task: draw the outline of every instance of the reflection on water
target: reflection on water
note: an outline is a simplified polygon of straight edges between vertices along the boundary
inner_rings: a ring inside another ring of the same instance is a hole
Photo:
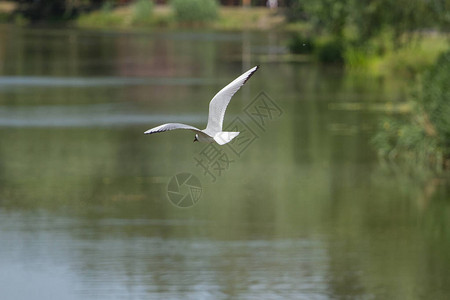
[[[0,89],[5,89],[18,86],[22,89],[29,87],[48,87],[52,88],[59,87],[97,87],[101,86],[144,85],[170,86],[175,85],[203,85],[210,84],[215,81],[205,78],[128,78],[97,78],[99,77],[91,78],[68,78],[46,77],[8,76],[4,76],[0,78]]]
[[[256,63],[261,52],[283,46],[277,35],[221,33],[183,33],[121,34],[56,30],[21,30],[1,27],[0,33],[0,128],[0,287],[5,299],[55,298],[62,299],[228,299],[333,299],[340,298],[375,299],[445,299],[450,292],[450,223],[449,187],[442,179],[430,178],[419,183],[399,172],[382,170],[369,144],[380,110],[364,109],[379,106],[400,96],[390,82],[348,77],[340,71],[299,64],[265,64],[231,102],[225,122],[242,115],[242,110],[260,91],[264,91],[283,107],[284,115],[257,132],[259,137],[213,184],[195,164],[194,158],[203,147],[193,140],[192,132],[174,132],[149,137],[142,134],[145,130],[166,121],[184,122],[201,127],[205,125],[210,97],[243,70]],[[191,209],[176,209],[166,198],[167,181],[179,172],[192,172],[202,181],[203,193],[199,203]]]
[[[203,125],[206,116],[198,114],[181,115],[145,114],[141,112],[137,112],[133,109],[125,105],[111,104],[94,104],[92,105],[53,105],[39,106],[35,105],[18,107],[14,106],[6,106],[0,107],[0,126],[9,127],[18,127],[22,128],[29,127],[81,127],[104,126],[119,126],[137,124],[145,126],[151,123],[180,122]]]
[[[256,297],[269,296],[327,296],[327,263],[328,259],[323,241],[309,238],[269,241],[261,240],[237,241],[225,241],[210,239],[200,235],[195,238],[191,236],[167,238],[153,236],[149,234],[128,234],[122,230],[150,231],[160,228],[182,228],[190,230],[199,230],[214,223],[172,220],[155,220],[151,222],[144,220],[134,220],[130,221],[110,219],[90,224],[84,220],[76,221],[46,216],[8,215],[2,214],[2,224],[8,224],[8,233],[3,236],[9,238],[14,247],[6,251],[6,259],[2,262],[3,270],[11,271],[16,277],[34,278],[45,287],[47,281],[55,281],[59,284],[52,290],[52,296],[63,296],[73,280],[78,284],[70,290],[77,296],[92,299],[116,297],[126,297],[130,292],[137,297],[184,298],[188,295],[197,299],[204,297],[217,298],[224,296]],[[20,253],[10,258],[8,254],[19,247],[25,247],[36,255],[28,258],[26,253]],[[19,293],[10,288],[5,295],[27,294],[32,297],[39,285]],[[21,263],[24,255],[29,271],[17,270],[16,265]],[[30,224],[24,224],[23,217],[28,217],[26,222]],[[39,274],[49,274],[42,278]],[[39,224],[37,228],[31,224]]]

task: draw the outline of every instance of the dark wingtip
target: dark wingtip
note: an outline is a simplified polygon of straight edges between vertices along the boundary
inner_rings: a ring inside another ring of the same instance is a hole
[[[248,76],[245,80],[243,84],[245,84],[252,76],[260,67],[260,65],[257,65],[253,68],[255,68]]]

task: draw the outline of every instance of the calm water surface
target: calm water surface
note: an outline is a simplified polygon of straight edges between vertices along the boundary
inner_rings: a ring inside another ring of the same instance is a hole
[[[400,84],[368,77],[347,75],[335,68],[321,68],[308,64],[276,63],[277,54],[283,51],[284,39],[276,34],[192,32],[160,32],[141,34],[67,30],[20,29],[0,27],[0,289],[3,299],[392,299],[448,299],[450,292],[450,188],[439,178],[412,179],[399,170],[385,167],[377,161],[370,139],[385,107],[403,98],[404,90]],[[242,140],[232,148],[220,148],[229,160],[223,171],[211,166],[209,174],[195,160],[203,155],[204,144],[192,143],[192,132],[176,132],[144,137],[144,131],[165,121],[185,122],[203,128],[206,122],[209,99],[224,85],[256,63],[262,67],[231,101],[225,120],[226,125],[239,119],[253,135],[252,143]],[[166,189],[170,178],[181,172],[193,173],[201,182],[202,194],[197,204],[189,208],[178,208],[169,202]],[[252,101],[263,91],[280,110],[269,119],[267,110],[259,106],[265,117],[253,119],[245,112],[258,107]]]

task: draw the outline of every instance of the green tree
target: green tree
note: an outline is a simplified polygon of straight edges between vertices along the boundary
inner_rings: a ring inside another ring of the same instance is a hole
[[[218,16],[218,3],[214,0],[173,0],[170,2],[174,10],[176,19],[181,22],[190,22],[194,23],[199,22],[206,22],[215,20]]]
[[[408,34],[416,30],[436,28],[446,28],[448,21],[448,11],[450,8],[450,1],[446,0],[436,0],[432,1],[422,0],[374,0],[356,1],[352,0],[353,11],[351,13],[353,25],[358,29],[359,37],[362,41],[370,39],[384,29],[391,29],[394,33],[394,38],[397,39],[401,38],[403,34]]]
[[[448,51],[441,55],[435,64],[425,76],[423,84],[423,91],[421,96],[417,99],[426,114],[429,123],[431,133],[435,134],[446,155],[450,156],[450,71],[450,51]]]
[[[380,155],[399,159],[414,164],[427,165],[440,169],[445,168],[450,169],[450,120],[448,117],[450,114],[450,51],[441,55],[437,61],[424,76],[423,80],[418,85],[418,90],[411,99],[410,103],[412,110],[410,114],[401,118],[398,116],[385,118],[381,123],[377,133],[374,138],[373,142]]]
[[[313,24],[316,31],[329,33],[338,38],[342,37],[346,28],[354,30],[359,41],[364,42],[379,34],[383,29],[391,29],[394,33],[394,38],[399,39],[403,34],[412,32],[416,30],[434,28],[448,29],[450,22],[450,1],[446,0],[435,0],[431,1],[427,0],[289,0],[288,5],[295,12],[290,12],[288,16],[294,16],[294,20],[301,18],[307,20]]]
[[[305,12],[310,20],[318,30],[324,30],[337,37],[342,37],[344,29],[348,23],[351,12],[350,5],[353,0],[304,0],[303,3]]]
[[[70,19],[78,15],[81,8],[82,9],[99,8],[105,0],[87,0],[83,1],[67,0],[19,0],[18,3],[19,3],[17,11],[26,18],[34,22],[39,21],[46,21]]]

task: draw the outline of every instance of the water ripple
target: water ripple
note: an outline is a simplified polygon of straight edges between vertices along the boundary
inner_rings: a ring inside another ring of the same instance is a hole
[[[148,125],[172,122],[183,122],[195,125],[206,124],[206,118],[204,114],[185,114],[181,115],[159,114],[148,114],[129,109],[121,110],[111,104],[99,104],[95,105],[85,105],[69,106],[65,105],[39,106],[26,106],[22,107],[12,106],[0,106],[0,127],[83,127],[106,126],[119,126],[144,124]]]
[[[13,87],[92,87],[111,86],[156,85],[163,85],[167,86],[178,85],[182,85],[186,86],[193,85],[208,85],[218,82],[214,80],[203,78],[138,78],[116,77],[97,77],[93,78],[83,77],[69,77],[65,78],[57,77],[35,76],[2,76],[0,79],[0,89],[7,89]]]

